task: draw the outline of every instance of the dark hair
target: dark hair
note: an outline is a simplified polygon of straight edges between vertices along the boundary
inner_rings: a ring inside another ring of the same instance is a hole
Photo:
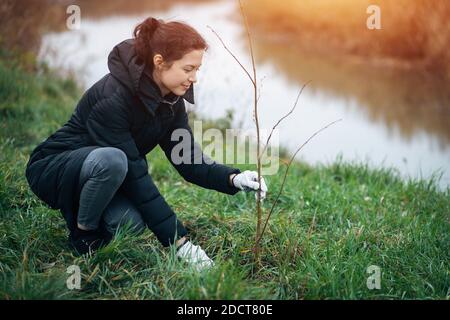
[[[135,27],[133,34],[135,39],[135,48],[139,59],[144,62],[153,70],[153,56],[156,54],[161,54],[165,62],[170,66],[173,61],[180,59],[187,53],[193,50],[207,49],[208,46],[204,38],[192,27],[184,23],[175,21],[166,23],[161,19],[157,19],[150,17]]]

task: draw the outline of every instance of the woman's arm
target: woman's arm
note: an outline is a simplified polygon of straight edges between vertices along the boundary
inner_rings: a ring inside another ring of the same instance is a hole
[[[168,159],[183,178],[187,181],[208,189],[212,189],[224,193],[233,195],[240,190],[230,183],[230,178],[232,174],[240,173],[239,169],[229,167],[211,160],[208,156],[204,155],[199,144],[195,142],[192,131],[188,123],[188,116],[185,109],[184,100],[176,112],[174,125],[168,133],[159,143],[166,155]],[[183,149],[190,151],[190,159],[187,163],[172,160],[172,152],[175,146],[179,148],[178,144],[183,144]],[[180,141],[171,141],[172,133],[178,129],[183,130],[184,134],[187,138]]]

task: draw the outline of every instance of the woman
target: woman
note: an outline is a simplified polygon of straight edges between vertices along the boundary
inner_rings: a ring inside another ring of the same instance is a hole
[[[260,190],[255,172],[243,172],[211,161],[200,152],[201,161],[193,161],[199,146],[194,143],[183,98],[194,104],[193,88],[207,43],[192,27],[180,22],[169,22],[148,18],[134,29],[134,39],[124,41],[114,47],[108,58],[108,67],[110,72],[85,92],[68,122],[37,147],[31,155],[27,166],[26,177],[33,192],[52,208],[61,210],[70,230],[69,241],[80,254],[93,251],[108,243],[119,225],[129,224],[134,232],[140,232],[147,226],[156,236],[163,246],[177,245],[177,255],[199,269],[210,267],[213,263],[201,248],[192,244],[187,238],[187,231],[159,192],[148,172],[146,154],[159,144],[168,159],[185,180],[203,187],[232,195],[241,190]],[[173,160],[172,149],[180,142],[171,140],[172,132],[178,129],[187,131],[190,141],[183,141],[189,148],[192,160],[186,163]],[[268,190],[261,179],[261,197]]]

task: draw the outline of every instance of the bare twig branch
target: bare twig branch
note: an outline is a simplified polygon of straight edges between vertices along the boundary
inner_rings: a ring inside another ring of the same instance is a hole
[[[299,100],[300,96],[302,93],[304,89],[311,81],[312,80],[310,80],[303,85],[297,97],[294,105],[292,109],[284,116],[278,120],[278,121],[273,127],[267,139],[264,147],[260,154],[257,156],[261,157],[264,153],[268,146],[273,133],[275,129],[281,122],[283,120],[289,116],[295,109]]]
[[[258,96],[257,101],[259,101],[261,95],[261,91],[263,86],[263,81],[265,80],[266,76],[265,76],[260,80],[261,86],[260,84],[260,89],[258,91]]]
[[[258,111],[258,104],[257,79],[256,68],[251,37],[248,23],[241,0],[239,0],[240,11],[245,23],[246,30],[249,44],[253,73],[254,97],[254,114],[256,127],[257,141],[257,181],[260,182],[261,180],[261,160],[259,156],[261,144],[260,143],[260,133]],[[257,222],[256,229],[256,235],[255,239],[259,239],[260,235],[262,220],[261,197],[261,183],[259,183],[259,189],[257,190],[256,203]],[[257,241],[255,240],[256,245],[254,252],[254,259],[257,264],[260,264],[260,249]]]
[[[221,37],[216,33],[216,31],[209,26],[207,26],[218,38],[224,47],[237,62],[248,76],[253,85],[255,85],[255,82],[248,71],[247,70],[241,63],[238,59],[225,44]]]
[[[249,27],[246,15],[245,16],[244,11],[241,0],[239,0],[240,10],[244,20],[247,34],[249,44],[250,52],[252,63],[254,78],[253,77],[255,86],[256,86],[256,70],[254,58],[253,48],[251,40],[251,36],[250,34]]]
[[[228,52],[242,68],[252,82],[254,89],[254,104],[253,115],[256,126],[257,136],[257,161],[258,181],[261,181],[261,144],[258,111],[258,103],[259,97],[258,92],[256,70],[252,42],[247,19],[245,15],[241,0],[239,0],[240,10],[244,20],[250,49],[253,73],[253,78],[250,74],[234,54],[230,51],[221,38],[210,26],[208,26],[221,42],[224,47]],[[296,154],[317,134],[331,125],[340,120],[337,120],[321,129],[312,135],[294,154],[288,163],[281,187],[273,204],[262,229],[261,228],[262,224],[261,191],[261,187],[257,190],[256,205],[257,220],[256,233],[256,239],[254,249],[254,261],[258,264],[260,264],[260,241],[265,231],[269,219],[272,214],[284,187],[288,171]],[[298,102],[300,96],[304,88],[309,82],[307,82],[300,91],[294,106],[288,114],[287,114],[278,121],[273,128],[267,140],[264,150],[266,149],[275,128],[287,117],[293,112]]]
[[[295,157],[300,150],[314,137],[319,133],[334,124],[342,120],[343,119],[338,119],[328,124],[319,130],[317,131],[304,142],[296,151],[291,157],[286,169],[282,182],[280,189],[272,206],[266,219],[262,230],[258,239],[257,240],[257,245],[259,245],[259,243],[265,231],[268,222],[272,214],[282,192],[284,188],[285,183],[288,171]]]

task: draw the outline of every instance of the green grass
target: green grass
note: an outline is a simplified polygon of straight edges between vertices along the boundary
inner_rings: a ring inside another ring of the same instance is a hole
[[[28,188],[24,173],[29,154],[36,145],[67,121],[80,95],[76,85],[72,80],[58,78],[50,72],[27,73],[18,66],[9,67],[0,59],[0,299],[7,299],[244,299],[448,299],[450,284],[449,266],[450,256],[450,212],[449,189],[440,192],[435,181],[402,181],[393,169],[369,169],[366,164],[344,162],[338,158],[334,164],[313,166],[297,163],[292,166],[286,185],[262,242],[262,267],[256,271],[252,262],[252,247],[255,232],[254,199],[253,194],[240,193],[233,197],[200,188],[183,181],[158,149],[148,155],[151,173],[162,193],[190,231],[191,237],[215,259],[217,267],[205,274],[198,275],[175,258],[173,250],[163,249],[149,230],[139,236],[132,236],[122,228],[113,243],[92,256],[77,257],[66,244],[67,231],[60,213],[46,207]],[[67,267],[78,264],[82,273],[81,290],[70,290],[66,288]],[[366,285],[369,265],[381,267],[381,290],[369,290]],[[264,204],[266,213],[281,183],[281,175],[266,177],[271,192]]]

